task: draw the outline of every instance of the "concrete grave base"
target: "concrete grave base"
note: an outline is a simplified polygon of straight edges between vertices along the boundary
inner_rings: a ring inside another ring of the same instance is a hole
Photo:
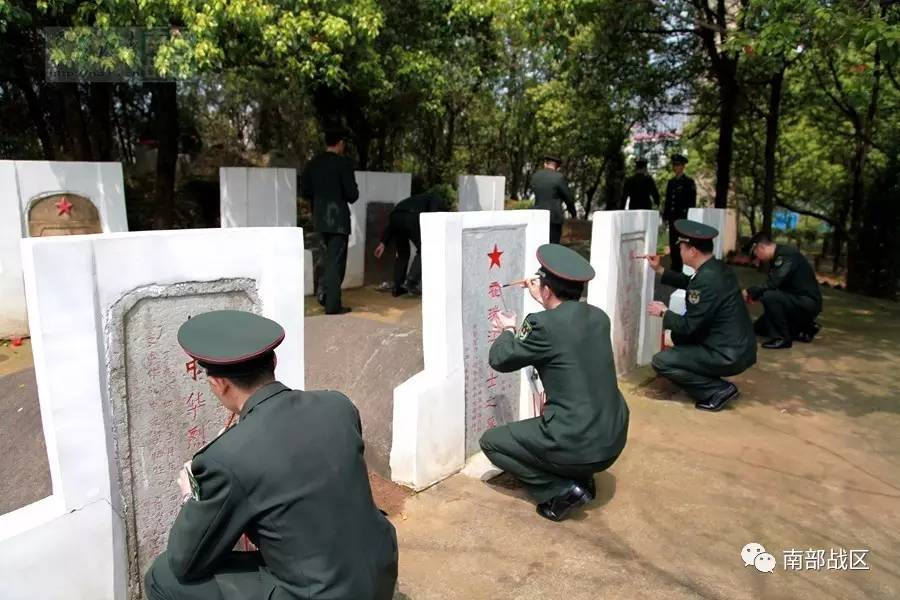
[[[294,228],[247,228],[92,235],[22,240],[22,252],[38,392],[53,495],[0,517],[0,566],[15,568],[16,577],[0,577],[0,598],[38,598],[50,600],[117,600],[141,598],[141,577],[152,556],[165,545],[165,530],[176,508],[160,481],[170,482],[190,453],[179,436],[159,436],[153,431],[168,431],[166,420],[181,419],[190,411],[217,410],[217,400],[185,406],[186,398],[173,392],[201,392],[205,386],[172,339],[184,316],[219,307],[229,295],[282,324],[287,339],[278,349],[277,377],[290,387],[303,388],[302,230]],[[128,470],[133,474],[131,482],[121,474]],[[176,382],[155,387],[154,381]]]
[[[464,232],[480,229],[524,227],[524,273],[514,275],[516,279],[535,272],[539,266],[535,254],[539,245],[548,241],[549,213],[544,211],[481,212],[424,214],[421,218],[423,247],[423,285],[422,308],[424,369],[394,389],[393,429],[390,464],[393,481],[420,490],[462,469],[466,462],[466,374],[464,366],[463,313],[464,301],[462,297],[464,270],[472,269],[474,265],[464,264]],[[534,416],[535,406],[525,369],[519,372],[518,419]],[[525,293],[523,314],[518,315],[520,320],[527,314],[542,308]],[[474,467],[468,473],[478,476],[485,470]]]

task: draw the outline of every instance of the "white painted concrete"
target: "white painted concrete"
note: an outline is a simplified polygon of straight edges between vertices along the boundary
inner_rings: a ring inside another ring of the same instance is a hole
[[[470,211],[505,210],[505,177],[501,176],[469,175],[460,175],[457,180],[458,200],[458,212]]]
[[[126,546],[110,420],[110,398],[106,382],[107,356],[122,349],[106,348],[110,308],[126,293],[143,286],[244,278],[255,280],[262,314],[279,322],[286,329],[286,339],[278,350],[277,377],[290,387],[303,388],[303,231],[296,228],[241,228],[108,234],[29,239],[21,242],[38,393],[53,491],[50,497],[0,517],[0,599],[37,598],[48,600],[123,600],[126,592]]]
[[[47,196],[62,193],[72,193],[88,198],[97,207],[103,232],[120,232],[128,230],[124,193],[124,182],[120,163],[60,162],[43,161],[0,161],[0,192],[4,196],[0,206],[0,338],[29,334],[19,243],[20,238],[28,237],[28,214],[33,204]]]
[[[597,275],[588,285],[587,302],[605,311],[610,317],[612,329],[611,334],[616,358],[620,363],[623,356],[635,356],[637,366],[649,364],[653,356],[661,347],[661,320],[649,317],[646,312],[646,306],[653,300],[654,284],[654,273],[644,259],[625,257],[633,263],[620,264],[623,239],[636,238],[627,246],[638,254],[656,254],[660,218],[657,210],[621,210],[617,211],[598,211],[593,213],[590,261]],[[617,372],[622,375],[635,365],[625,365],[617,363]],[[630,282],[620,281],[620,277],[631,276],[636,280]],[[628,295],[622,294],[626,284],[633,289]],[[628,332],[618,331],[621,327],[629,327]],[[630,350],[618,346],[629,344]]]
[[[296,170],[291,168],[267,168],[221,167],[219,171],[220,177],[220,227],[263,227],[270,226],[297,227]]]
[[[462,257],[463,231],[470,228],[525,225],[525,275],[535,273],[539,266],[536,257],[537,248],[548,240],[550,214],[546,211],[502,211],[425,214],[421,215],[423,289],[422,304],[424,369],[396,388],[394,394],[393,438],[390,463],[393,480],[418,490],[423,489],[460,470],[465,466],[465,388],[462,321]],[[526,368],[521,373],[519,419],[535,416]],[[540,311],[542,307],[525,294],[524,314]],[[483,476],[483,469],[467,470],[472,476]],[[477,453],[469,463],[478,463]]]

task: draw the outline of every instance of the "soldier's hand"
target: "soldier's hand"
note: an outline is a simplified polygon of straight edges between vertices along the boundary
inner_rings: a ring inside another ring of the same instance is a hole
[[[661,274],[664,270],[661,263],[661,255],[655,254],[644,255],[646,259],[650,267],[657,273]]]
[[[522,287],[527,287],[532,298],[539,303],[541,303],[540,286],[540,279],[536,277],[532,278],[526,280]]]
[[[658,301],[652,301],[648,306],[647,310],[649,315],[657,317],[661,317],[668,309],[666,305],[662,302]]]
[[[746,303],[752,303],[752,299],[749,295],[747,289],[742,289],[741,292],[743,300]]]
[[[503,312],[501,311],[495,315],[492,321],[493,331],[502,331],[509,328],[516,329],[517,323],[516,314],[513,312]]]
[[[374,251],[374,255],[377,259],[381,258],[383,254],[385,249],[385,245],[383,243],[379,243],[376,247]]]

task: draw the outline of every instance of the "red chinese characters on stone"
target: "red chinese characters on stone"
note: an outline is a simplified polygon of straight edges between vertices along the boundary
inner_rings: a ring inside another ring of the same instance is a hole
[[[491,374],[486,381],[488,389],[496,386],[497,384],[497,380],[498,376],[497,376],[496,372],[492,372]]]
[[[500,307],[495,306],[488,309],[488,320],[493,320],[501,311]]]
[[[197,360],[195,359],[185,363],[186,371],[192,378],[195,382],[197,379],[198,371],[197,364]]]
[[[197,412],[201,407],[205,406],[205,400],[202,399],[203,393],[201,392],[191,392],[187,400],[185,401],[188,408],[187,412],[191,415],[192,421],[196,420]]]
[[[498,298],[502,296],[502,288],[499,282],[494,281],[489,284],[488,296],[492,298]]]
[[[193,450],[202,448],[206,444],[205,433],[202,425],[195,425],[187,430],[188,437],[187,440],[190,448]]]
[[[490,416],[487,420],[487,425],[488,429],[492,429],[496,427],[497,427],[497,425],[496,420],[494,416]]]

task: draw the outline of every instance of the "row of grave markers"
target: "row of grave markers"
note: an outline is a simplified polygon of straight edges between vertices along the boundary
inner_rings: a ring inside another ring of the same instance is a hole
[[[207,392],[195,363],[186,359],[174,338],[178,325],[195,313],[224,308],[251,310],[280,322],[288,333],[280,349],[277,377],[289,386],[303,390],[303,279],[308,258],[300,228],[287,226],[83,235],[22,240],[18,272],[26,290],[41,411],[53,489],[51,496],[0,517],[0,571],[0,598],[141,598],[141,577],[163,546],[179,503],[171,479],[187,456],[211,439],[224,423],[224,412]],[[541,309],[521,288],[501,288],[502,284],[537,270],[536,248],[548,240],[548,212],[491,210],[423,215],[423,349],[425,369],[396,388],[393,400],[393,438],[390,460],[392,478],[419,490],[454,473],[479,455],[477,440],[486,429],[538,414],[542,399],[528,372],[496,374],[487,365],[491,317],[501,309],[523,315]],[[642,309],[652,296],[652,272],[632,256],[655,249],[659,215],[652,211],[595,213],[591,261],[599,276],[589,285],[588,300],[610,313],[619,373],[648,362],[658,337]],[[84,174],[85,163],[23,163],[0,162],[0,178],[17,189],[14,225],[3,232],[14,236],[16,252],[32,206],[43,201],[63,216],[78,208],[78,198],[94,202],[99,230],[126,229],[119,165],[87,165],[95,175]],[[369,201],[398,200],[408,195],[408,175],[357,173],[363,198],[354,223],[358,224]],[[227,199],[239,203],[242,175],[247,202],[253,195],[254,174],[227,173]],[[277,174],[273,206],[279,220],[286,203],[294,177]],[[467,184],[489,203],[502,199],[502,184],[475,179]],[[13,273],[5,253],[2,274]],[[366,241],[355,240],[361,254]]]

